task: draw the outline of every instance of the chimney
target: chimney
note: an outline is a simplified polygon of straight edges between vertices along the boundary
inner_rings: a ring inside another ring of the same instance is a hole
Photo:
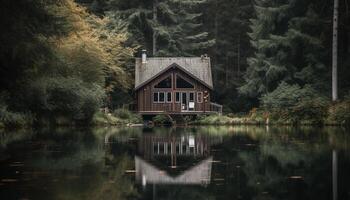
[[[147,62],[147,56],[146,52],[148,52],[146,50],[142,50],[142,64],[146,64]]]

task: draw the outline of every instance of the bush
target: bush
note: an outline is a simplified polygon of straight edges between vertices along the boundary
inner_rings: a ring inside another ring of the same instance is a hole
[[[350,101],[348,98],[347,100],[337,103],[329,107],[328,113],[329,111],[328,122],[337,124],[350,125]]]
[[[220,115],[210,115],[208,116],[202,116],[198,117],[196,121],[194,122],[195,124],[206,125],[221,125],[230,124],[232,120],[232,118],[226,116]]]
[[[142,119],[141,116],[138,115],[133,113],[126,109],[118,109],[116,110],[115,110],[113,114],[117,117],[121,119],[125,120],[129,123],[142,123]]]
[[[154,124],[159,125],[171,125],[173,123],[171,119],[166,115],[156,115],[152,120]]]
[[[261,103],[264,109],[265,109],[271,113],[271,118],[275,121],[285,123],[309,123],[313,124],[318,123],[322,123],[327,116],[327,103],[326,98],[321,95],[308,85],[307,85],[302,88],[297,85],[290,85],[284,82],[282,82],[277,89],[261,98]]]
[[[131,119],[133,114],[128,110],[126,109],[118,109],[114,111],[114,115],[122,119]]]
[[[102,112],[98,112],[94,114],[93,118],[91,123],[94,125],[99,125],[103,126],[108,125],[120,125],[125,123],[121,120],[117,118],[110,114],[107,114]]]
[[[7,107],[3,105],[0,105],[0,122],[2,125],[0,126],[7,127],[23,127],[31,125],[33,122],[33,116],[30,114],[17,113],[7,110]]]
[[[55,118],[57,116],[66,118],[70,120],[81,121],[90,121],[93,117],[94,113],[99,109],[102,104],[104,96],[105,97],[103,88],[97,85],[91,84],[87,84],[76,78],[70,78],[56,77],[54,78],[44,78],[32,83],[30,87],[30,93],[27,99],[29,102],[30,109],[39,116],[44,118],[49,117]]]

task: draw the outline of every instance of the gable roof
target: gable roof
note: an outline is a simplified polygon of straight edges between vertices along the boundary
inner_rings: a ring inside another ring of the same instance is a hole
[[[213,88],[211,69],[210,58],[206,57],[203,58],[199,57],[154,57],[152,58],[147,58],[147,64],[142,64],[141,58],[137,58],[135,64],[135,90],[136,90],[143,86],[166,71],[172,67],[176,67],[183,71],[211,89]]]
[[[137,156],[135,156],[135,168],[136,174],[135,174],[137,182],[143,182],[143,184],[151,183],[152,184],[177,184],[188,185],[186,184],[195,185],[208,185],[211,180],[211,173],[212,169],[213,157],[212,156],[202,161],[196,165],[184,171],[180,174],[174,177],[170,176],[167,172],[163,171],[149,163]]]

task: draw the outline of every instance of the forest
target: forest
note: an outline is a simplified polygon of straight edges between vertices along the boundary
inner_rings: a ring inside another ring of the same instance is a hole
[[[122,107],[134,101],[133,85],[134,58],[139,57],[142,49],[146,49],[150,56],[199,56],[207,53],[211,57],[214,86],[214,100],[224,106],[224,113],[234,115],[253,114],[296,121],[301,120],[309,120],[320,122],[327,118],[332,121],[350,122],[350,0],[339,0],[338,37],[338,100],[332,102],[332,67],[333,1],[329,0],[74,0],[47,0],[43,1],[21,0],[14,1],[5,0],[0,7],[0,22],[2,28],[0,32],[0,125],[6,126],[73,122],[83,124],[91,123],[102,107],[108,107],[112,110]]]

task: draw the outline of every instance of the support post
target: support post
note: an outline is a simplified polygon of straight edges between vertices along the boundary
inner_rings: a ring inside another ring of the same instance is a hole
[[[333,29],[333,36],[332,55],[332,99],[333,101],[337,101],[338,99],[338,76],[337,72],[338,58],[338,14],[339,0],[334,0],[334,4]]]

